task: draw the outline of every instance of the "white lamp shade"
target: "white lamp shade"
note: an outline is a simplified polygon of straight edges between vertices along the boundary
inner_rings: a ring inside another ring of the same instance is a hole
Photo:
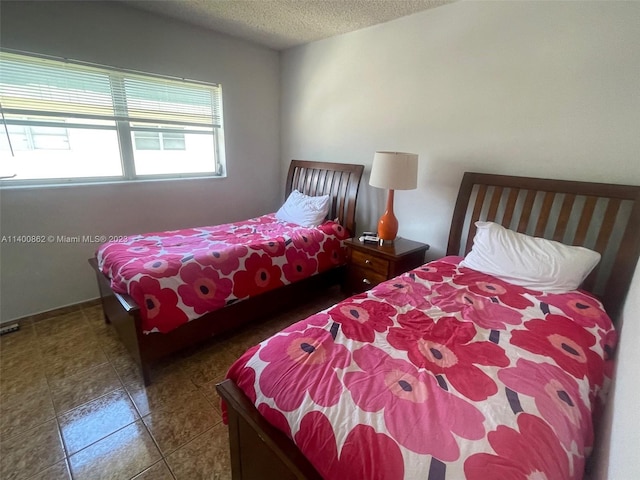
[[[399,152],[376,152],[374,158],[369,183],[370,185],[375,187],[393,190],[408,190],[417,188],[418,154]]]

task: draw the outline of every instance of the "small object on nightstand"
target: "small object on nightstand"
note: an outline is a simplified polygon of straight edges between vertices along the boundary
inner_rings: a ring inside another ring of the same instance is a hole
[[[397,238],[393,244],[383,244],[364,242],[354,239],[345,240],[344,243],[348,250],[347,261],[347,271],[343,285],[343,290],[346,294],[351,295],[363,292],[386,280],[390,279],[407,271],[419,267],[425,263],[425,254],[430,245],[401,238]]]
[[[363,243],[376,243],[380,242],[378,237],[375,233],[369,232],[364,232],[362,236],[359,237],[359,241]]]

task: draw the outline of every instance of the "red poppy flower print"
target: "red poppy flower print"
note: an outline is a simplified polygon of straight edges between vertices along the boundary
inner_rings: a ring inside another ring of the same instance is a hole
[[[255,383],[256,373],[254,369],[246,365],[253,358],[260,345],[254,345],[236,360],[231,366],[226,374],[226,378],[233,380],[236,385],[240,388],[253,404],[256,404],[257,396],[255,389]],[[224,401],[220,399],[221,410],[224,423],[228,424],[227,409]]]
[[[517,417],[518,431],[502,425],[488,434],[488,440],[496,454],[479,453],[471,456],[465,461],[464,466],[465,475],[468,480],[500,480],[565,479],[570,478],[569,459],[553,431],[544,421],[530,414],[522,413]],[[583,478],[581,473],[574,478]]]
[[[541,299],[548,304],[558,308],[568,317],[581,326],[589,328],[597,325],[606,330],[612,328],[612,322],[603,309],[600,302],[591,296],[578,292],[570,292],[561,294],[547,294]]]
[[[168,253],[190,253],[202,246],[203,239],[200,237],[193,237],[178,235],[164,238],[158,241],[158,246],[164,251]]]
[[[586,377],[592,382],[599,384],[602,382],[603,368],[603,359],[590,348],[596,344],[596,338],[588,331],[574,323],[564,316],[549,314],[543,319],[535,319],[523,323],[527,330],[514,330],[511,334],[511,343],[528,351],[551,358],[565,371],[579,379]]]
[[[182,265],[182,256],[170,255],[165,255],[154,258],[143,258],[130,262],[123,266],[120,272],[125,278],[131,278],[140,273],[156,278],[164,278],[176,276]]]
[[[195,256],[195,260],[203,266],[211,266],[225,275],[228,275],[239,268],[241,259],[245,257],[249,251],[247,247],[238,245],[222,245],[219,247],[200,253]]]
[[[283,265],[282,270],[286,279],[290,282],[294,282],[311,276],[317,272],[317,261],[313,258],[309,258],[305,252],[292,249],[288,249],[286,253],[287,262]]]
[[[492,302],[489,298],[475,294],[464,288],[458,288],[446,283],[435,286],[433,290],[434,294],[430,300],[432,304],[438,307],[443,311],[449,313],[459,312],[463,320],[473,322],[479,326],[487,329],[504,330],[507,325],[519,325],[522,321],[521,313],[518,311],[497,303]]]
[[[333,236],[341,240],[348,238],[351,236],[349,231],[337,222],[333,221],[328,221],[317,227],[328,235]]]
[[[327,311],[334,321],[340,323],[343,334],[348,338],[363,342],[373,342],[375,336],[375,332],[383,332],[393,325],[392,317],[396,315],[397,311],[393,306],[386,303],[369,300],[361,301],[355,296],[338,304]]]
[[[376,433],[372,427],[361,424],[356,425],[348,434],[339,455],[334,430],[328,418],[320,412],[314,411],[305,414],[300,423],[300,428],[293,439],[300,449],[324,478],[330,478],[380,480],[400,480],[404,478],[404,464],[402,454],[396,443],[388,436],[382,433]]]
[[[384,282],[375,287],[373,291],[374,295],[378,298],[386,300],[393,304],[402,306],[409,305],[416,307],[423,307],[428,304],[427,298],[431,291],[423,285],[414,281],[407,275],[403,275],[390,281]]]
[[[143,322],[143,330],[147,332],[156,327],[158,331],[165,333],[188,321],[188,319],[185,313],[177,307],[178,297],[176,293],[169,288],[162,288],[159,281],[147,276],[142,276],[139,280],[131,283],[130,288],[131,295],[140,308]]]
[[[287,335],[277,335],[269,340],[259,352],[259,358],[268,363],[260,375],[259,384],[263,394],[274,399],[278,408],[284,411],[291,411],[300,407],[307,393],[316,404],[327,407],[337,403],[343,388],[334,370],[345,368],[350,362],[350,354],[344,346],[334,342],[330,332],[316,328],[311,328],[304,332],[294,332]],[[286,377],[289,388],[282,388],[282,379]]]
[[[494,381],[476,365],[505,367],[509,365],[509,360],[500,346],[488,341],[472,341],[477,331],[471,322],[461,322],[451,317],[442,317],[435,322],[423,313],[419,329],[412,328],[421,312],[411,311],[398,316],[398,322],[404,328],[391,328],[387,338],[391,345],[400,350],[407,351],[409,360],[417,367],[424,368],[436,374],[443,374],[451,385],[460,393],[471,400],[478,401],[483,400],[497,393],[498,389]]]
[[[370,345],[366,345],[352,353],[353,357],[362,371],[350,371],[345,374],[344,382],[356,404],[366,412],[382,412],[387,431],[401,445],[408,449],[421,454],[429,454],[444,462],[459,459],[460,451],[456,438],[460,437],[473,440],[481,439],[485,434],[483,425],[484,417],[481,412],[472,405],[443,390],[438,384],[433,376],[405,361],[390,357],[385,352]],[[433,414],[446,411],[446,414]]]
[[[286,246],[285,238],[281,236],[270,240],[264,241],[250,245],[252,249],[255,250],[263,251],[269,254],[270,256],[275,257],[284,255]]]
[[[322,251],[319,252],[317,257],[319,264],[319,272],[325,271],[345,263],[345,253],[341,243],[339,240],[332,238],[327,238],[324,243]]]
[[[152,245],[139,244],[130,246],[131,247],[127,248],[127,252],[129,252],[137,256],[147,253],[151,251],[151,246],[155,246],[155,242],[154,241]]]
[[[497,298],[503,303],[514,308],[521,310],[533,305],[532,301],[523,295],[538,295],[541,293],[511,284],[489,275],[464,267],[460,267],[458,275],[454,276],[453,282],[458,285],[465,286],[472,292],[481,296]]]
[[[228,297],[230,296],[232,288],[232,281],[226,278],[221,278],[215,269],[208,267],[201,267],[197,264],[193,263],[184,266],[179,274],[181,278],[186,284],[178,287],[178,292],[184,303],[194,308],[194,311],[199,314],[203,314],[215,310],[224,306]]]
[[[414,270],[413,272],[418,278],[432,282],[442,282],[444,278],[451,278],[457,271],[457,266],[451,263],[442,261],[433,261],[422,266]]]
[[[262,403],[258,406],[258,410],[263,417],[271,424],[286,434],[290,438],[292,438],[291,430],[288,421],[284,415],[278,410],[271,407],[264,403]]]
[[[255,405],[257,398],[257,396],[254,385],[255,385],[256,373],[254,369],[247,365],[259,349],[259,345],[255,345],[248,350],[237,360],[232,364],[227,373],[226,378],[232,379],[234,382]]]
[[[108,243],[103,245],[96,251],[96,257],[101,265],[101,269],[102,273],[109,275],[111,268],[112,264],[120,253],[128,247],[124,247],[124,244]]]
[[[267,255],[261,255],[255,252],[245,260],[245,270],[238,271],[234,274],[233,285],[233,292],[236,297],[240,299],[264,292],[283,285],[280,267],[273,265],[271,258]]]
[[[233,228],[231,230],[232,235],[235,236],[240,237],[238,236],[246,237],[251,235],[255,233],[255,230],[253,226],[249,225],[239,224],[235,224],[237,225]]]
[[[294,231],[291,237],[293,245],[298,249],[302,250],[311,256],[315,255],[319,252],[324,236],[319,230],[313,229],[302,229],[304,230]]]
[[[230,245],[251,245],[252,238],[248,236],[229,234],[224,232],[217,240],[222,240],[225,244]]]
[[[333,323],[332,319],[327,313],[321,312],[308,317],[305,319],[292,324],[280,331],[286,333],[297,332],[301,332],[305,331],[309,327],[317,327],[329,330],[329,329]]]
[[[590,411],[584,403],[576,380],[557,367],[547,363],[536,363],[521,358],[517,361],[516,366],[504,369],[498,372],[498,377],[507,387],[521,395],[527,395],[534,398],[535,404],[540,414],[551,426],[562,443],[568,447],[573,442],[577,442],[578,451],[583,454],[586,448],[591,446],[593,441],[593,431]]]

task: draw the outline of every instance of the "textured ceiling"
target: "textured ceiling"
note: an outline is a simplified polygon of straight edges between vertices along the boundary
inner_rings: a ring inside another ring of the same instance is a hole
[[[179,19],[186,22],[238,37],[278,50],[284,49],[332,36],[356,30],[452,2],[453,0],[122,0],[122,2],[136,8]]]

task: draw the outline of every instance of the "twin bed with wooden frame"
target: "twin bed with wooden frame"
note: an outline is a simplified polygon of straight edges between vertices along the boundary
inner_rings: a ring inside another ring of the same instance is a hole
[[[97,258],[90,258],[89,262],[96,272],[105,321],[112,324],[135,361],[140,365],[145,383],[149,385],[151,366],[160,359],[181,349],[269,314],[286,305],[302,301],[318,290],[339,282],[343,268],[339,265],[311,276],[242,300],[230,302],[225,306],[193,319],[166,333],[145,332],[143,315],[139,306],[128,293],[114,291],[110,278],[103,273]],[[334,228],[344,227],[347,231],[341,235],[355,234],[355,212],[360,180],[364,169],[363,165],[292,160],[287,174],[285,200],[294,189],[309,196],[329,195],[329,205],[328,220],[336,220]],[[264,249],[277,248],[285,239],[275,237],[272,242],[258,247]],[[190,260],[187,250],[182,249],[177,264]],[[215,230],[194,232],[201,237],[213,232],[210,236],[215,236]],[[146,242],[161,241],[163,234],[157,234]],[[253,246],[242,247],[251,254]],[[146,250],[145,246],[135,248]]]
[[[610,380],[615,334],[610,319],[618,318],[640,254],[640,187],[472,173],[465,173],[455,206],[446,255],[462,257],[471,252],[477,221],[493,222],[517,231],[599,251],[602,259],[577,291],[557,295],[514,286],[459,266],[456,259],[433,262],[295,324],[246,352],[231,368],[227,379],[217,386],[228,420],[233,479],[244,479],[395,478],[532,478],[580,478],[593,444],[593,419]],[[435,420],[412,409],[426,397],[430,397],[424,408],[440,412]],[[451,368],[467,351],[474,351],[463,370]],[[516,355],[505,360],[504,352],[514,347]],[[453,405],[457,412],[442,410],[444,403]],[[492,423],[502,412],[508,414],[507,419]],[[382,315],[375,305],[383,304],[387,313]],[[327,368],[319,372],[318,364],[328,362]],[[460,344],[449,343],[464,333]],[[420,303],[428,293],[431,304]],[[524,457],[512,456],[521,449]]]

